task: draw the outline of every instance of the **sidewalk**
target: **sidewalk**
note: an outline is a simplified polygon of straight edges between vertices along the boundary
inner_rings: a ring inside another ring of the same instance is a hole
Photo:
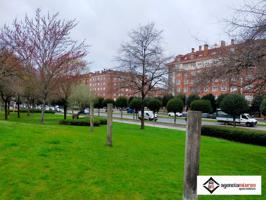
[[[180,126],[172,124],[165,124],[154,122],[146,122],[145,120],[145,126],[155,127],[169,129],[173,129],[182,131],[186,131],[186,130],[185,126]],[[113,117],[113,121],[116,122],[130,124],[140,125],[140,121],[126,120],[114,118]]]

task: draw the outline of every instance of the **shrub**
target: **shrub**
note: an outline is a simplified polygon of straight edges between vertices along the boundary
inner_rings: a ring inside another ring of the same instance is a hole
[[[208,126],[203,126],[201,130],[201,134],[204,135],[213,137],[222,138],[227,140],[240,142],[243,143],[258,145],[262,146],[266,146],[266,132],[264,131],[254,130],[239,128],[226,127]]]
[[[149,109],[154,112],[154,113],[159,111],[161,106],[161,104],[160,100],[156,99],[157,98],[153,98],[151,99],[150,99],[147,106],[148,108]]]
[[[113,99],[104,99],[103,103],[103,107],[107,107],[107,104],[111,103],[111,104],[115,105],[113,104],[115,103]]]
[[[265,99],[261,102],[260,109],[261,113],[265,116],[263,117],[266,117],[266,99]]]
[[[41,110],[39,109],[30,109],[30,113],[41,113]],[[45,114],[46,113],[54,114],[55,112],[56,111],[49,110],[45,110]],[[26,109],[20,109],[20,113],[28,113],[28,110]],[[17,111],[18,110],[14,111],[17,112]]]
[[[215,96],[212,94],[208,94],[204,96],[200,99],[207,100],[209,100],[211,105],[212,109],[211,113],[216,112],[216,103]]]
[[[174,114],[174,123],[176,123],[176,113],[178,112],[182,112],[183,110],[184,105],[182,100],[178,98],[174,98],[174,99],[169,100],[166,107],[168,112],[173,112]]]
[[[166,94],[168,95],[164,95],[162,99],[162,106],[165,107],[166,107],[167,104],[169,100],[173,98],[172,94]]]
[[[199,96],[195,94],[190,94],[192,95],[188,96],[186,103],[189,108],[190,108],[191,103],[195,100],[199,100],[201,98]]]
[[[61,120],[60,119],[59,124],[64,125],[82,126],[90,126],[89,119],[87,118],[80,118],[82,119],[74,120]],[[94,118],[94,126],[106,125],[107,124],[107,120],[105,118],[101,118],[97,117],[98,118]]]
[[[230,94],[225,97],[224,98],[221,103],[221,108],[224,112],[229,114],[233,116],[233,123],[235,127],[235,120],[236,116],[237,116],[244,113],[248,111],[248,104],[244,97],[242,95],[236,94]]]
[[[219,95],[216,101],[216,107],[219,108],[220,108],[222,100],[228,95],[230,94],[222,94],[220,95]]]
[[[194,100],[191,104],[190,106],[191,110],[198,111],[200,111],[204,113],[210,113],[212,112],[212,108],[211,104],[209,100],[205,100],[201,99],[202,100]]]
[[[118,97],[115,103],[115,106],[120,109],[121,115],[121,119],[123,115],[123,109],[127,107],[128,103],[128,99],[125,97],[122,96]]]
[[[142,103],[140,98],[135,98],[132,100],[131,101],[129,104],[129,106],[130,108],[135,110],[135,112],[139,112],[137,111],[141,110]]]

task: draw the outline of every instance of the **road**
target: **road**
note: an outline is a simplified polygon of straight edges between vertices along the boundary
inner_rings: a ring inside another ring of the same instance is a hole
[[[158,126],[159,123],[161,127],[162,126],[166,126],[170,128],[177,128],[174,125],[174,118],[171,118],[166,115],[164,116],[159,116],[157,121],[156,123],[154,122],[152,123],[148,121],[145,123],[148,124],[150,126]],[[136,120],[133,120],[133,118],[132,114],[123,113],[123,119],[121,119],[121,114],[117,112],[115,112],[114,111],[113,116],[116,122],[117,121],[124,122],[138,124],[140,123]],[[214,119],[203,119],[202,124],[203,125],[209,125],[224,126],[223,124],[218,122]],[[186,126],[186,122],[184,118],[177,118],[176,123],[176,125],[181,126],[179,127],[184,127]],[[263,130],[266,131],[266,126],[247,127],[243,126],[237,126],[239,127],[249,129]],[[100,115],[102,116],[106,116],[108,115],[104,112],[101,112]],[[95,113],[96,115],[98,114],[96,113]]]

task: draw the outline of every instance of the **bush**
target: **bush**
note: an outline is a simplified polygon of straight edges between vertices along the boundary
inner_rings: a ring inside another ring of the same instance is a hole
[[[248,111],[248,104],[244,97],[244,96],[237,94],[230,94],[226,96],[225,96],[222,101],[220,105],[222,110],[223,111],[233,116],[233,122],[234,126],[236,125],[235,120],[236,116],[237,116],[244,113]]]
[[[200,99],[205,100],[209,100],[211,105],[212,109],[211,113],[216,112],[217,107],[216,109],[216,103],[215,96],[212,94],[208,94],[204,96]]]
[[[260,107],[260,111],[265,117],[266,115],[266,99],[264,99],[261,103]]]
[[[176,123],[176,113],[178,112],[182,112],[183,110],[184,105],[182,100],[178,98],[174,98],[170,100],[169,100],[166,107],[168,112],[173,112],[174,114],[174,123]]]
[[[30,109],[30,113],[41,113],[41,110],[39,109]],[[20,113],[28,113],[28,110],[26,109],[20,109]],[[54,114],[55,112],[56,111],[49,110],[47,111],[46,109],[45,113],[47,113]],[[17,111],[18,110],[14,111],[17,112]]]
[[[130,108],[135,110],[136,113],[137,111],[141,110],[142,102],[140,98],[135,98],[132,100],[131,101],[129,104],[129,106]]]
[[[168,112],[174,112],[174,113],[178,112],[182,112],[183,110],[184,105],[182,100],[178,98],[174,98],[174,99],[169,100],[166,107]]]
[[[196,100],[199,100],[201,98],[199,96],[195,94],[192,94],[188,96],[186,103],[189,108],[190,108],[192,102]]]
[[[161,106],[161,102],[157,99],[155,98],[151,98],[153,99],[150,99],[147,106],[148,108],[149,109],[154,112],[154,113],[159,111]]]
[[[90,126],[89,119],[87,118],[80,118],[82,119],[68,120],[61,120],[60,119],[59,124],[64,125],[82,126]],[[107,120],[105,118],[101,118],[97,117],[98,118],[94,118],[94,126],[106,125],[107,124]]]
[[[111,104],[115,105],[113,104],[115,103],[113,99],[104,99],[103,103],[103,107],[107,107],[107,104],[111,103]]]
[[[205,100],[201,99],[202,100],[194,100],[191,104],[190,106],[191,110],[198,111],[200,111],[204,113],[210,113],[212,112],[212,108],[211,104],[209,100]]]
[[[230,94],[222,94],[220,95],[219,95],[216,101],[216,107],[219,108],[220,108],[222,100],[228,95]]]
[[[266,132],[264,131],[254,130],[238,128],[228,127],[207,126],[203,126],[201,130],[201,133],[202,135],[214,137],[221,138],[232,141],[235,141],[243,143],[258,145],[262,146],[266,146]]]

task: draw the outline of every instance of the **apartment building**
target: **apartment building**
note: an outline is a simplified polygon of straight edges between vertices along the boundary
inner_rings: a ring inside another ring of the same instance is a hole
[[[132,89],[128,88],[124,88],[122,87],[122,83],[121,76],[126,76],[126,73],[124,72],[112,70],[102,70],[104,71],[99,71],[93,72],[83,75],[82,79],[83,81],[90,89],[94,94],[94,95],[99,96],[106,98],[115,99],[120,96],[127,96],[125,97],[134,96],[134,92]]]
[[[201,45],[196,52],[194,48],[192,48],[191,52],[184,55],[180,55],[176,56],[174,60],[167,65],[169,72],[168,81],[170,93],[174,95],[182,93],[187,96],[191,94],[198,94],[202,96],[210,93],[217,97],[221,94],[225,93],[229,93],[240,92],[245,96],[247,100],[252,100],[252,95],[245,90],[247,88],[243,88],[241,82],[244,81],[233,77],[229,79],[216,79],[212,81],[206,80],[203,85],[198,85],[197,78],[204,68],[214,66],[218,61],[218,59],[223,49],[233,50],[235,45],[232,39],[230,44],[226,45],[225,41],[221,41],[221,43],[211,48],[206,44],[202,47]],[[247,78],[250,75],[246,75]]]
[[[140,94],[135,91],[131,88],[129,87],[125,87],[125,80],[130,78],[130,75],[126,72],[111,70],[105,70],[101,71],[98,71],[89,73],[82,76],[82,82],[86,84],[94,94],[94,95],[112,99],[116,100],[119,96],[131,97],[132,96],[140,96]],[[167,94],[167,90],[157,87],[153,89],[148,96],[162,96],[165,94]]]

